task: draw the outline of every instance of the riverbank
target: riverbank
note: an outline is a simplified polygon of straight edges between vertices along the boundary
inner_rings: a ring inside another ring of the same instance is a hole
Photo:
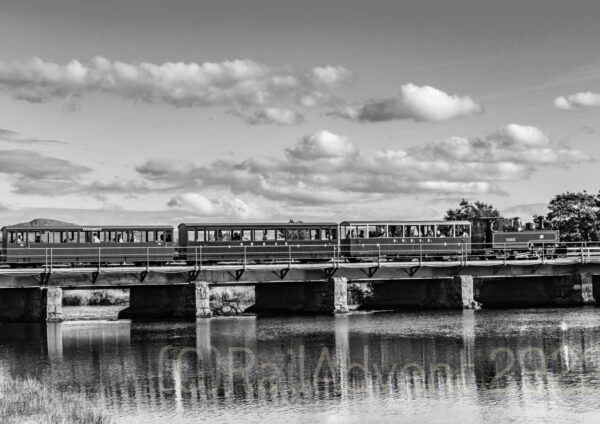
[[[53,424],[59,423],[80,424],[107,424],[115,422],[111,415],[88,400],[83,395],[58,392],[40,381],[32,378],[17,379],[7,376],[3,376],[0,380],[0,422],[7,424],[30,423]]]

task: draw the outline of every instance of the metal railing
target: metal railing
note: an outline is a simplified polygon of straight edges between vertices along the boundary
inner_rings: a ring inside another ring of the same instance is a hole
[[[411,262],[417,265],[433,262],[457,262],[464,265],[477,261],[493,261],[505,264],[524,260],[542,263],[565,260],[582,263],[591,262],[600,262],[600,242],[583,242],[561,243],[548,242],[524,243],[506,243],[492,248],[488,245],[456,241],[440,243],[427,242],[419,243],[377,243],[375,239],[365,239],[365,242],[356,241],[338,244],[327,242],[320,244],[287,243],[278,245],[232,244],[179,247],[171,246],[87,246],[45,247],[38,245],[11,247],[2,252],[3,263],[15,266],[39,266],[50,272],[58,266],[90,265],[98,267],[130,264],[147,267],[158,265],[190,265],[197,269],[210,265],[227,264],[237,264],[243,267],[259,263],[283,264],[289,266],[305,263],[324,263],[338,265],[342,263],[373,262],[379,265],[388,262]]]

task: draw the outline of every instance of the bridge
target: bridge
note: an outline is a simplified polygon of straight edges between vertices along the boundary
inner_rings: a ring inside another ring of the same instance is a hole
[[[422,308],[475,309],[482,307],[567,306],[595,304],[595,298],[600,299],[600,251],[597,247],[578,245],[561,258],[530,254],[524,259],[492,256],[486,258],[461,255],[451,260],[425,260],[422,254],[399,262],[379,255],[356,262],[348,262],[338,257],[315,263],[301,263],[293,258],[272,263],[257,263],[251,262],[206,264],[200,261],[192,265],[174,262],[164,265],[109,265],[101,263],[79,267],[53,263],[51,252],[46,262],[28,267],[0,267],[0,322],[15,321],[62,321],[62,291],[70,289],[125,288],[130,289],[130,305],[119,317],[126,318],[211,318],[210,295],[212,287],[249,285],[255,288],[256,303],[250,308],[253,312],[274,314],[343,313],[348,311],[348,290],[367,284],[372,295],[364,307],[371,309],[410,309]]]

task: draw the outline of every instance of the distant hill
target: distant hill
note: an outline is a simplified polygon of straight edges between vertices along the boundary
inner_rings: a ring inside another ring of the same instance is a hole
[[[69,223],[61,221],[50,219],[37,218],[25,223],[20,223],[15,225],[24,226],[38,227],[51,226],[76,226],[76,224]]]

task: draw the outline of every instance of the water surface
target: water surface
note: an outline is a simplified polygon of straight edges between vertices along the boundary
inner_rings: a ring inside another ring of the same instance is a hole
[[[316,422],[339,423],[388,422],[466,423],[491,422],[597,422],[600,418],[600,310],[595,308],[572,309],[399,313],[355,313],[344,316],[265,318],[248,317],[220,318],[192,323],[178,322],[142,323],[123,321],[78,321],[52,325],[0,324],[0,373],[15,376],[33,375],[47,381],[60,390],[81,392],[105,405],[121,422],[175,423],[244,421],[249,423],[278,422],[295,423]]]

